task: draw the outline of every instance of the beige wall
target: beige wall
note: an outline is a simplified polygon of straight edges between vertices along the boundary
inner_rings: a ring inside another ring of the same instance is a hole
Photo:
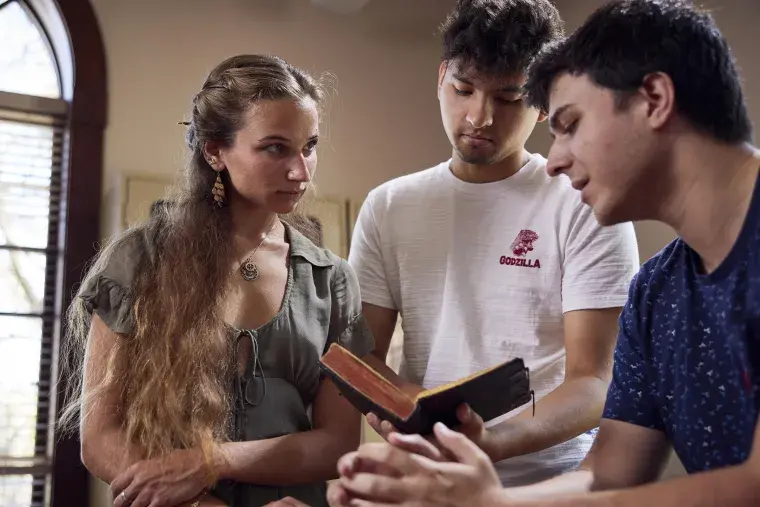
[[[323,128],[324,138],[316,181],[322,193],[344,197],[363,197],[370,188],[393,177],[430,166],[448,155],[448,145],[442,129],[434,90],[439,48],[434,32],[453,0],[374,0],[357,16],[339,16],[311,6],[307,0],[215,0],[213,8],[200,0],[131,1],[93,0],[105,39],[108,62],[110,103],[105,160],[103,234],[108,235],[116,229],[116,191],[121,171],[173,173],[184,163],[183,128],[176,123],[185,118],[191,99],[209,69],[227,55],[243,52],[273,52],[315,73],[330,72],[337,77],[336,91],[329,103]],[[760,3],[749,0],[707,0],[728,38],[748,83],[760,81],[760,65],[754,61],[753,30],[760,16]],[[637,224],[642,259],[647,259],[673,237],[671,229],[658,224]],[[569,31],[573,29],[604,0],[556,0]],[[546,154],[549,144],[545,124],[539,124],[527,148]],[[760,119],[760,93],[748,86],[747,98],[753,118]]]
[[[103,235],[115,231],[118,208],[116,190],[121,171],[171,174],[184,164],[183,128],[176,123],[184,119],[191,100],[209,69],[228,55],[246,52],[272,52],[317,74],[328,70],[337,77],[337,91],[330,101],[325,125],[317,182],[323,194],[362,198],[368,190],[387,179],[433,165],[449,155],[449,147],[441,126],[434,86],[440,50],[434,29],[454,0],[373,0],[358,16],[344,17],[311,7],[307,0],[130,0],[92,0],[103,31],[108,61],[110,119],[106,139],[104,186]],[[753,31],[760,17],[760,3],[750,0],[707,1],[708,5],[723,5],[715,13],[741,64],[744,77],[753,84],[760,80],[760,65],[754,58]],[[672,230],[654,224],[637,224],[642,259],[648,258],[672,238]],[[557,5],[572,30],[603,0],[557,0]],[[544,125],[539,125],[527,147],[545,154],[550,143]],[[753,118],[760,119],[760,93],[748,86],[748,100]],[[95,506],[108,505],[103,488],[94,487]]]
[[[308,0],[133,0],[126,2],[111,0],[92,0],[105,38],[109,77],[109,124],[106,137],[103,234],[108,235],[115,230],[114,202],[120,171],[172,173],[183,165],[185,158],[182,121],[207,72],[224,58],[237,53],[273,53],[316,74],[328,71],[337,77],[336,91],[328,104],[316,181],[322,193],[362,197],[374,186],[390,178],[430,166],[447,154],[448,146],[440,124],[435,91],[439,52],[434,30],[451,0],[386,0],[371,2],[359,16],[346,17],[311,6]]]

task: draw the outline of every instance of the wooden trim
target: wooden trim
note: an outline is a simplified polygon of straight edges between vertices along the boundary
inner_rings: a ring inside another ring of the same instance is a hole
[[[67,308],[88,263],[96,252],[95,247],[100,238],[100,225],[104,130],[107,122],[107,86],[105,49],[96,15],[88,0],[54,0],[65,26],[70,46],[73,74],[71,81],[72,89],[67,90],[66,76],[63,76],[64,97],[71,93],[71,98],[66,156],[63,167],[69,169],[63,173],[63,195],[59,247],[65,248],[59,278],[59,316]],[[85,507],[90,505],[90,477],[80,458],[80,442],[76,436],[62,436],[56,431],[54,444],[51,507],[65,507],[75,505]],[[58,383],[55,398],[56,414],[61,412],[65,379]],[[55,48],[59,57],[67,51]],[[56,346],[54,362],[60,361]],[[57,333],[60,341],[62,334],[59,326]]]

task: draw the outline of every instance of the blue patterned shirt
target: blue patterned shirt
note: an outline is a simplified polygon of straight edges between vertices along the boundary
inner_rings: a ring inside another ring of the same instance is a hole
[[[744,227],[725,261],[712,274],[704,275],[697,254],[678,238],[644,264],[632,282],[628,300],[621,315],[613,378],[608,394],[603,417],[622,421],[664,432],[689,473],[739,464],[749,457],[760,404],[760,184],[757,184]]]

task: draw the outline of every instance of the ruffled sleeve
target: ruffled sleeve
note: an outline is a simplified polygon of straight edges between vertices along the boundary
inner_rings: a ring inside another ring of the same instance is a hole
[[[129,335],[133,333],[134,325],[132,288],[138,267],[144,256],[145,250],[145,243],[141,235],[135,234],[131,237],[125,238],[117,243],[108,262],[102,265],[96,265],[83,284],[79,294],[89,314],[97,314],[112,331],[120,334]]]
[[[358,357],[367,356],[374,348],[374,339],[366,319],[362,313],[361,295],[357,278],[350,266],[341,258],[332,282],[332,292],[333,308],[330,325],[330,339],[327,343],[337,342]]]

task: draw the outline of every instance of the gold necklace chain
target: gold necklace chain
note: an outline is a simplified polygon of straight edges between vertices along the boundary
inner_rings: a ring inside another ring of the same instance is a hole
[[[246,281],[255,281],[259,276],[259,270],[256,264],[253,260],[253,257],[276,225],[276,214],[273,218],[273,222],[274,222],[268,231],[264,236],[261,241],[251,254],[240,264],[240,271],[241,277]]]

